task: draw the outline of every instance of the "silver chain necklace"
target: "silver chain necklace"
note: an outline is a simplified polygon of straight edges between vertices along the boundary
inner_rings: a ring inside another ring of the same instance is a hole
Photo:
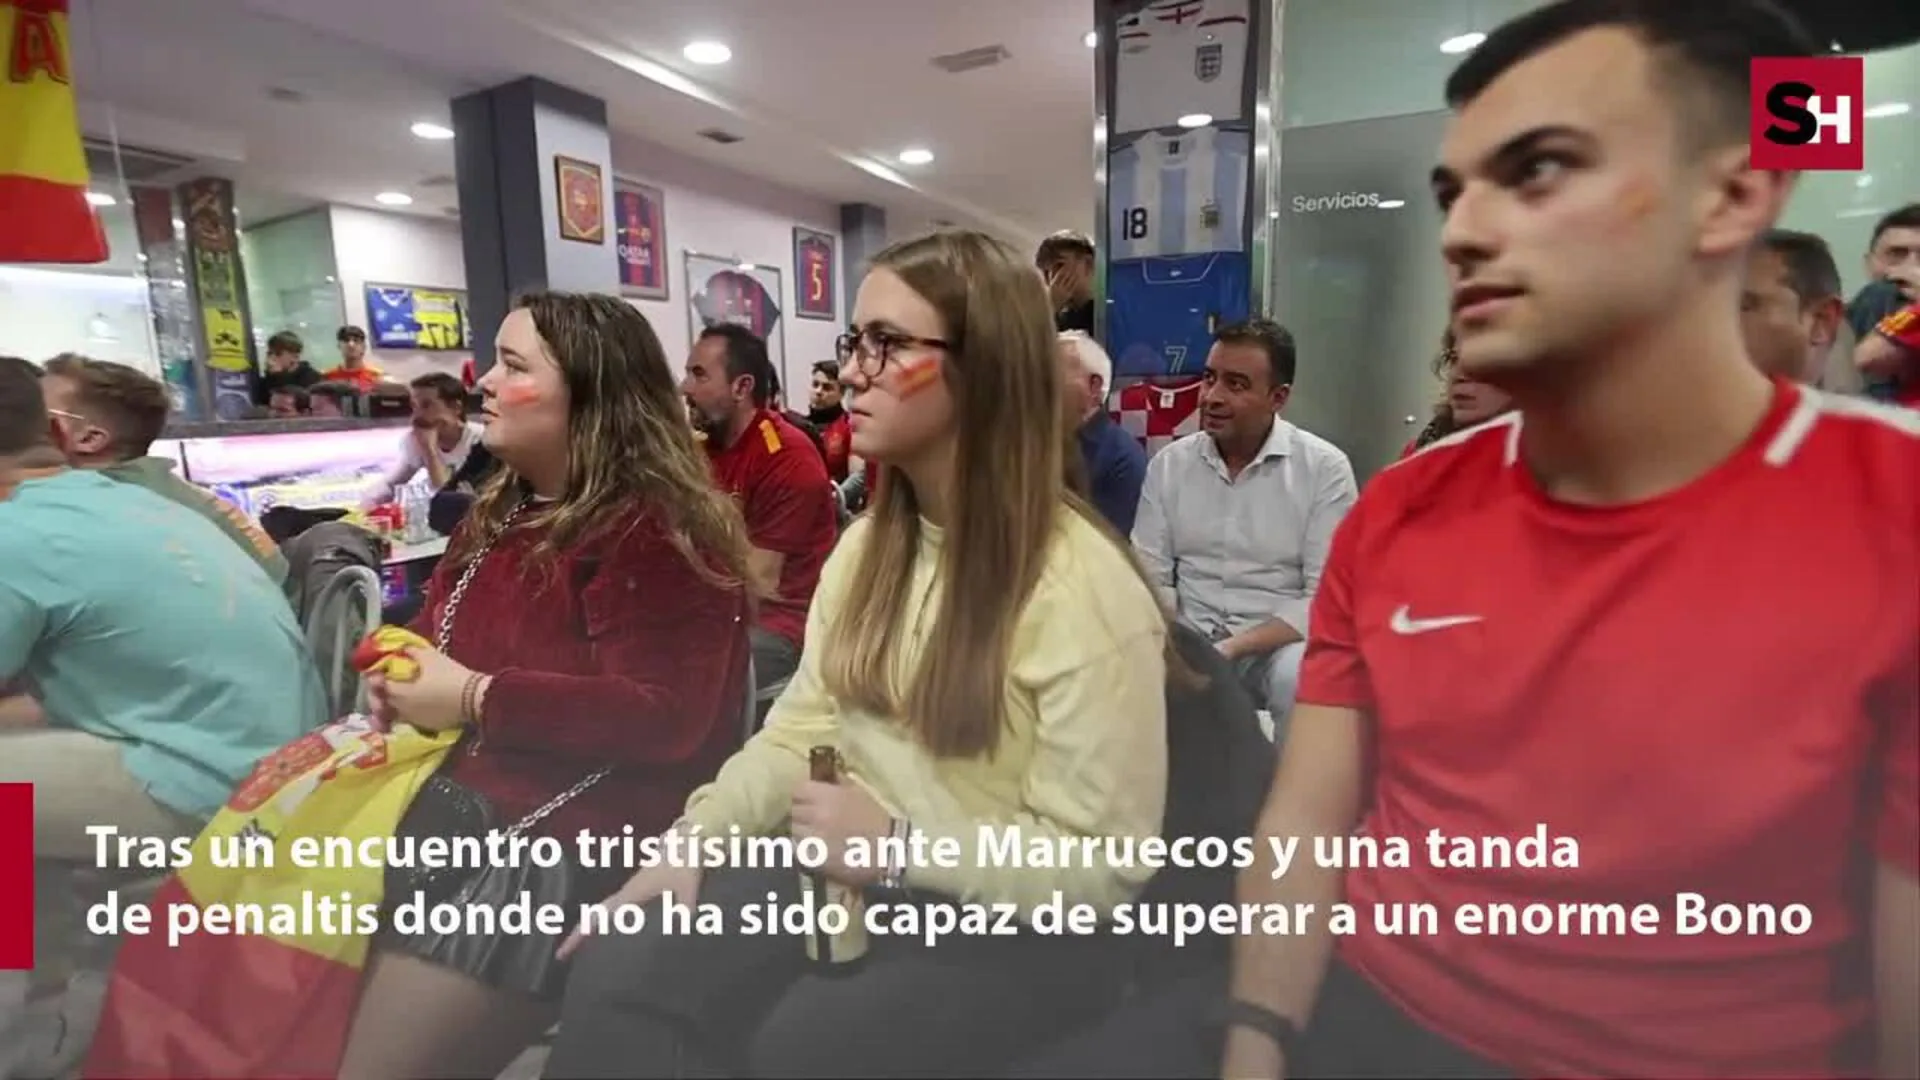
[[[512,526],[530,503],[523,501],[510,512],[497,529],[492,532],[462,570],[443,608],[438,625],[437,649],[450,658],[455,616],[467,591],[477,576],[480,566],[499,540]],[[606,766],[592,772],[527,815],[505,831],[505,837],[517,837],[596,785],[613,771],[612,766]],[[477,755],[481,743],[476,739],[468,748],[469,755]]]

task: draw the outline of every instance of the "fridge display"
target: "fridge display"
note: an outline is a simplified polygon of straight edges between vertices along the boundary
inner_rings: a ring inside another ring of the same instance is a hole
[[[157,439],[150,453],[176,462],[177,475],[209,490],[254,517],[276,506],[357,510],[376,482],[399,458],[407,425],[390,423],[317,431],[286,430],[267,433],[201,433],[208,425],[196,425],[183,437]],[[416,477],[409,488],[427,483],[423,477]],[[407,492],[403,490],[396,499],[404,503]]]

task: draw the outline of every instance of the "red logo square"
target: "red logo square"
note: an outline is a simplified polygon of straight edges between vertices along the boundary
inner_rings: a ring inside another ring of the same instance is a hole
[[[1757,169],[1803,171],[1853,171],[1865,168],[1864,133],[1864,60],[1858,57],[1753,58],[1750,70],[1750,151],[1752,165]]]
[[[0,970],[31,970],[34,964],[34,857],[33,788],[27,784],[0,784]]]

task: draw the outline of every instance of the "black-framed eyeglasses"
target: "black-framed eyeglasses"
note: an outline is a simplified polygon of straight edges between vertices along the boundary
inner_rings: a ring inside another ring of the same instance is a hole
[[[857,358],[857,369],[868,378],[877,377],[900,349],[911,348],[947,349],[951,344],[945,340],[903,334],[875,327],[860,328],[852,327],[836,338],[836,353],[838,361],[843,365]]]

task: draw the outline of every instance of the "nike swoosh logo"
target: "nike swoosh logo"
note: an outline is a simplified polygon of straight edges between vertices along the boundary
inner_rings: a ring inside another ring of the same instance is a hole
[[[1415,635],[1484,621],[1483,617],[1478,615],[1445,616],[1421,619],[1411,618],[1409,605],[1403,605],[1393,613],[1390,622],[1390,627],[1395,633],[1403,635]]]

